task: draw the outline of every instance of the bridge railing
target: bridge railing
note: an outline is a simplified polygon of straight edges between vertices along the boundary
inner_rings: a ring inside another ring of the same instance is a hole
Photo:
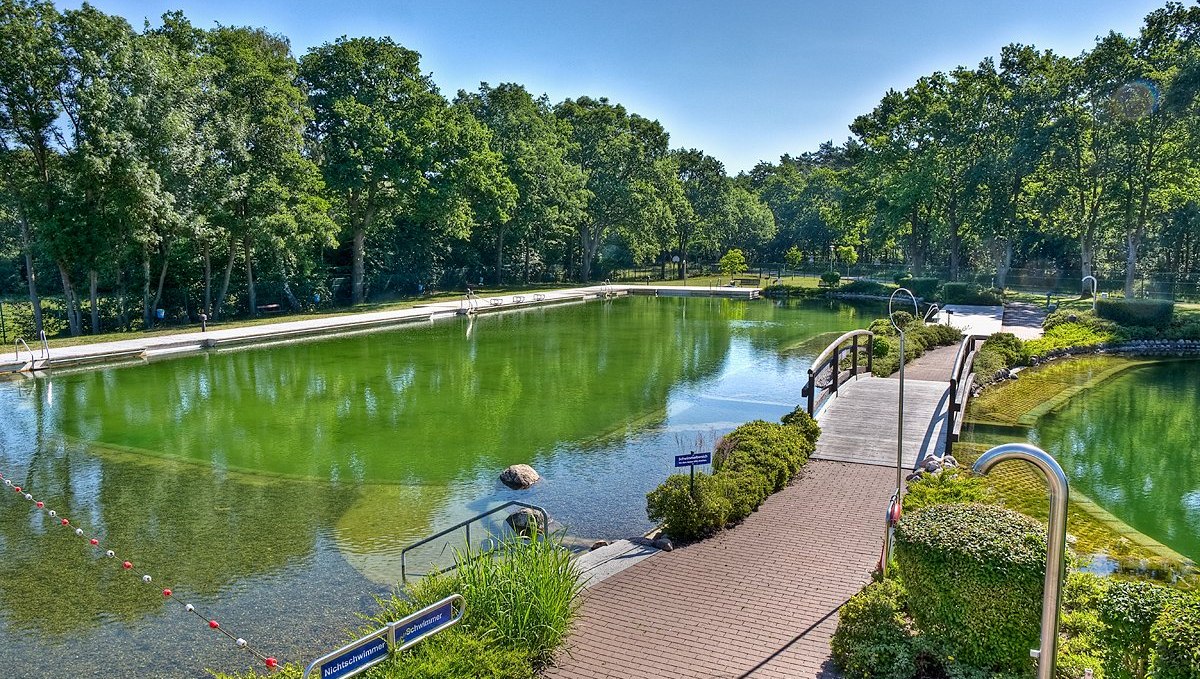
[[[867,330],[855,330],[844,334],[831,343],[814,361],[808,370],[808,381],[802,392],[806,400],[806,408],[809,415],[814,417],[818,409],[832,396],[836,394],[840,386],[861,372],[872,373],[873,365],[874,333]],[[849,370],[842,370],[842,361],[848,357],[850,358]],[[860,357],[860,353],[866,351],[865,363]]]
[[[952,367],[949,385],[949,400],[947,410],[945,453],[950,455],[954,442],[959,441],[963,420],[963,415],[970,397],[974,381],[973,364],[981,344],[987,339],[986,335],[970,334],[965,336],[961,342]]]

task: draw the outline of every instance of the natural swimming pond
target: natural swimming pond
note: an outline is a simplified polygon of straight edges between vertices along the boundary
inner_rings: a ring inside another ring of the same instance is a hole
[[[830,302],[785,304],[701,298],[631,298],[456,319],[375,333],[231,352],[211,353],[127,367],[59,374],[0,384],[0,470],[155,577],[146,586],[11,493],[0,504],[0,662],[19,676],[203,676],[203,668],[240,669],[252,659],[159,595],[165,586],[266,651],[286,660],[310,659],[315,649],[333,648],[399,577],[399,551],[413,540],[512,498],[542,505],[579,540],[621,538],[647,531],[643,496],[671,472],[673,455],[754,418],[776,419],[798,404],[805,371],[829,333],[865,326],[880,309]],[[530,462],[545,478],[530,491],[511,491],[496,480],[504,466]]]
[[[1071,399],[1064,407],[1041,418],[1029,434],[1030,440],[1057,458],[1075,487],[1128,525],[1200,563],[1200,427],[1197,419],[1200,414],[1200,360],[1155,363],[1127,370]]]

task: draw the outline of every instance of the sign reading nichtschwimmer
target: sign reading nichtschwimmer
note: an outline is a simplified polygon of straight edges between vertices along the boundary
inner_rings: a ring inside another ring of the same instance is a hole
[[[452,626],[460,621],[465,611],[465,602],[460,595],[454,594],[397,622],[392,623],[312,662],[303,673],[303,679],[345,679],[359,674],[388,658],[390,653],[402,651],[430,636]]]
[[[675,467],[680,467],[711,464],[711,452],[703,452],[701,453],[692,453],[675,456]]]

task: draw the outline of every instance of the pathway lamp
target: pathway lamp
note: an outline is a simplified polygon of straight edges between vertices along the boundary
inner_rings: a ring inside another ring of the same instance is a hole
[[[1037,659],[1037,679],[1052,679],[1055,672],[1057,635],[1066,546],[1066,524],[1069,489],[1068,481],[1061,467],[1051,455],[1032,445],[1021,443],[1011,443],[997,446],[987,451],[975,462],[973,469],[976,474],[985,475],[999,463],[1008,460],[1025,460],[1038,468],[1046,479],[1049,489],[1050,510],[1047,540],[1047,559],[1041,617],[1040,648],[1030,650],[1031,657]]]
[[[898,520],[902,499],[903,469],[903,434],[905,377],[904,373],[905,361],[905,330],[895,320],[895,311],[893,307],[897,296],[903,293],[910,297],[914,308],[914,318],[920,316],[918,304],[914,294],[906,288],[898,288],[889,298],[889,321],[899,334],[899,402],[897,420],[896,488],[888,514],[888,521],[881,561],[881,573],[886,577],[887,564],[890,557],[892,534],[894,526],[893,516]]]
[[[1092,311],[1095,311],[1096,304],[1098,283],[1096,277],[1089,275],[1082,279],[1081,283],[1085,285],[1090,280],[1092,284]]]

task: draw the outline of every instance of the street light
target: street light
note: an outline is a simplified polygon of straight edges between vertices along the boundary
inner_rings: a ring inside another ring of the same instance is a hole
[[[1019,459],[1029,462],[1039,469],[1046,478],[1049,489],[1050,510],[1047,540],[1047,561],[1045,574],[1041,617],[1040,648],[1031,650],[1029,655],[1037,659],[1037,679],[1052,679],[1055,669],[1058,621],[1061,598],[1060,593],[1064,572],[1064,558],[1066,550],[1066,525],[1069,490],[1068,481],[1061,467],[1052,456],[1035,446],[1021,443],[1011,443],[997,446],[987,451],[975,462],[973,469],[976,474],[985,475],[997,464],[1006,460]]]
[[[919,307],[914,294],[906,288],[899,288],[888,298],[889,320],[899,335],[899,403],[897,421],[896,489],[890,501],[881,562],[881,574],[886,577],[891,545],[891,532],[899,515],[902,500],[901,495],[903,479],[903,436],[905,379],[904,374],[905,331],[895,320],[893,305],[897,294],[904,293],[909,296],[914,306],[914,319],[919,315]]]

